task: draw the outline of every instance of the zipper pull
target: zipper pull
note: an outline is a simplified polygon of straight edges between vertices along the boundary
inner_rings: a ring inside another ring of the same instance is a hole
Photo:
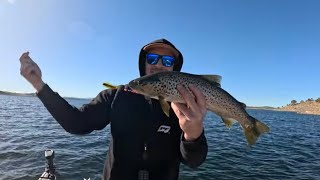
[[[147,158],[147,149],[148,151],[147,147],[147,143],[144,143],[144,149],[143,156],[143,160],[146,160]]]

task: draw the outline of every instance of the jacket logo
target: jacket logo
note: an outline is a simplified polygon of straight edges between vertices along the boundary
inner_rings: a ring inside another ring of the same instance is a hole
[[[161,132],[166,134],[170,134],[170,131],[171,127],[170,126],[162,125],[158,128],[158,131],[156,132]]]

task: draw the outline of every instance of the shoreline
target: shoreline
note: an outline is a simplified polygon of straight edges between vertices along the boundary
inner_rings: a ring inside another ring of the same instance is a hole
[[[37,97],[36,93],[18,93],[14,92],[0,91],[0,95],[14,96],[25,97]],[[85,98],[71,97],[67,97],[61,96],[64,98],[68,99],[85,100],[89,100],[93,98]]]
[[[275,108],[277,107],[264,106],[258,107],[260,106],[248,106],[247,109],[266,110],[278,111],[287,112],[294,112],[298,114],[318,115],[320,115],[320,103],[313,101],[307,101],[305,102],[296,104],[292,105],[292,104],[286,106]],[[0,95],[18,96],[25,97],[37,97],[36,94],[37,93],[20,93],[4,91],[0,91]],[[69,97],[65,97],[63,98],[72,99],[92,99],[90,98],[85,98]]]
[[[289,110],[287,110],[279,108],[280,109],[274,109],[273,111],[289,112],[292,112],[298,114],[313,115],[320,115],[320,112],[308,111],[309,110],[302,112],[304,111]]]
[[[4,91],[0,91],[0,95],[4,95],[17,96],[31,96],[29,97],[33,96],[37,96],[36,95],[35,93],[20,93],[10,92]]]
[[[287,112],[293,112],[299,114],[316,115],[320,115],[320,103],[318,103],[314,101],[309,101],[311,102],[305,102],[293,105],[289,105],[277,108],[271,107],[247,107],[247,109],[251,109],[266,110],[278,111]]]

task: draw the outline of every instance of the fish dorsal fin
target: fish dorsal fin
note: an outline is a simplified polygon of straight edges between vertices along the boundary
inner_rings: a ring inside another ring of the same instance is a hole
[[[219,75],[201,75],[201,77],[202,77],[210,82],[213,82],[214,84],[218,84],[219,87],[221,87],[221,81],[222,77]]]
[[[246,107],[247,107],[245,103],[241,102],[239,102],[244,109],[246,109]]]

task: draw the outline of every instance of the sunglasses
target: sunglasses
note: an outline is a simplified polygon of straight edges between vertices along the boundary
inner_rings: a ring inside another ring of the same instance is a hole
[[[146,56],[146,60],[148,64],[154,65],[157,64],[160,58],[162,59],[162,64],[167,67],[170,67],[174,65],[175,58],[171,56],[163,55],[154,54],[148,53]]]

